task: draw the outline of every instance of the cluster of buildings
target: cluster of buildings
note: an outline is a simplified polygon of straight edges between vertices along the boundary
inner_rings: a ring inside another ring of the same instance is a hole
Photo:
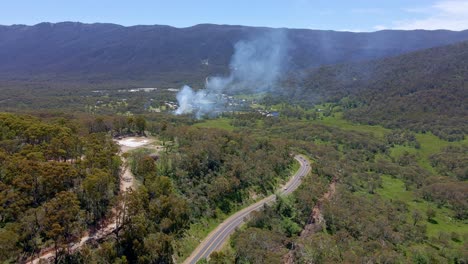
[[[261,109],[257,109],[257,112],[263,116],[270,117],[279,117],[279,112],[275,111],[269,111]]]

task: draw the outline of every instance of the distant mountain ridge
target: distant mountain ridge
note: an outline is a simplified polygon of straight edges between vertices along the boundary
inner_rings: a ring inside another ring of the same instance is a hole
[[[43,80],[52,82],[57,79],[90,82],[105,82],[109,80],[141,80],[175,82],[201,81],[208,75],[226,73],[234,45],[238,41],[272,29],[256,27],[203,24],[185,28],[177,28],[159,25],[126,27],[113,24],[88,24],[69,22],[61,23],[43,23],[32,26],[19,25],[7,26],[0,26],[0,80]],[[300,29],[273,29],[286,31],[291,42],[289,62],[291,69],[301,69],[318,66],[374,59],[397,55],[417,50],[455,43],[468,39],[468,31],[453,32],[444,30],[432,31],[382,31],[370,33],[358,33]]]

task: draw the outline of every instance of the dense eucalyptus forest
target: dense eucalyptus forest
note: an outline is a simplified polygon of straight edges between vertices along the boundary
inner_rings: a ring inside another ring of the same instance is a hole
[[[118,149],[110,136],[104,133],[91,133],[83,132],[78,122],[60,117],[43,120],[35,117],[3,113],[0,117],[1,135],[1,193],[2,261],[18,260],[35,252],[46,246],[50,246],[58,250],[79,238],[87,226],[98,225],[100,220],[109,213],[109,209],[118,191],[118,182],[121,161],[117,155]]]
[[[46,248],[56,249],[58,262],[97,263],[166,263],[187,257],[187,244],[194,243],[190,236],[200,235],[196,229],[210,228],[210,219],[220,220],[248,203],[275,191],[276,187],[295,168],[290,153],[305,153],[313,162],[312,173],[305,178],[300,188],[289,197],[280,197],[278,201],[252,216],[250,221],[233,235],[227,248],[213,254],[210,263],[340,262],[344,261],[407,262],[419,261],[457,262],[466,258],[466,223],[468,208],[466,177],[467,143],[444,141],[430,134],[418,134],[405,129],[394,130],[351,123],[341,118],[338,105],[329,114],[313,109],[292,111],[288,105],[277,105],[286,114],[278,119],[254,114],[237,114],[207,121],[156,114],[126,118],[109,116],[94,117],[49,115],[37,117],[21,114],[2,114],[2,187],[1,191],[2,213],[2,235],[3,261],[26,259]],[[143,132],[159,139],[164,148],[155,158],[151,149],[141,149],[125,154],[138,183],[138,189],[125,193],[118,189],[122,162],[112,135],[136,135]],[[119,226],[113,234],[84,246],[78,251],[67,251],[85,233],[97,229],[117,213],[112,209],[124,199],[127,208]],[[312,213],[317,205],[323,221],[317,222]],[[335,191],[326,199],[322,198],[333,183]],[[304,116],[290,113],[304,111]]]

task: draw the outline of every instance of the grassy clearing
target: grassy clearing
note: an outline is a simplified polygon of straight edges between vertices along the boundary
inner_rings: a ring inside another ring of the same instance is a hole
[[[431,133],[429,133],[423,134],[419,133],[415,135],[418,142],[419,142],[421,146],[420,151],[421,155],[426,158],[430,158],[428,157],[433,154],[441,151],[444,147],[464,144],[468,144],[468,139],[464,139],[463,141],[455,142],[449,142],[441,139]]]
[[[419,165],[429,171],[435,174],[435,170],[432,166],[429,159],[430,155],[437,153],[437,151],[430,153],[426,154],[422,154],[422,153],[421,149],[415,149],[414,147],[404,146],[399,146],[401,145],[390,148],[390,156],[395,159],[401,156],[406,153],[410,154],[415,155],[416,158]]]
[[[399,200],[408,204],[410,211],[418,210],[425,215],[427,210],[431,208],[436,211],[436,217],[431,222],[424,220],[427,227],[428,237],[437,237],[442,232],[451,234],[453,232],[460,234],[460,237],[465,238],[468,236],[468,221],[460,221],[452,218],[453,211],[445,207],[437,207],[437,205],[417,198],[414,192],[406,190],[404,182],[399,179],[395,179],[389,176],[382,176],[383,188],[377,190],[377,193],[387,200]],[[407,152],[415,155],[420,166],[434,173],[435,171],[430,162],[430,156],[441,151],[444,147],[464,144],[468,144],[468,139],[458,142],[449,142],[441,139],[431,133],[417,133],[416,138],[420,145],[419,150],[413,147],[403,146],[396,146],[390,149],[390,156],[396,158]],[[334,113],[334,116],[326,117],[311,122],[339,128],[345,130],[349,130],[372,133],[379,138],[384,138],[385,134],[392,130],[379,126],[372,126],[352,123],[343,119],[341,113]]]
[[[429,160],[430,156],[439,152],[444,148],[448,146],[454,146],[464,144],[468,144],[468,138],[462,141],[456,142],[450,142],[441,139],[429,132],[424,134],[420,133],[416,133],[416,138],[420,145],[419,150],[413,147],[403,146],[396,146],[390,149],[390,157],[396,158],[402,155],[406,152],[416,155],[419,165],[432,172],[436,172],[431,165]],[[370,133],[379,138],[383,139],[386,133],[390,132],[392,130],[379,126],[373,126],[353,123],[342,118],[342,113],[338,112],[333,114],[335,116],[326,117],[322,117],[322,119],[315,120],[310,122],[339,128],[345,130],[349,130]]]
[[[404,146],[396,146],[390,149],[390,156],[394,158],[398,158],[406,152],[413,154],[417,157],[418,164],[422,167],[434,173],[435,171],[431,164],[430,160],[430,156],[439,152],[444,148],[450,146],[455,146],[464,144],[468,143],[468,139],[458,142],[449,142],[441,139],[434,135],[430,133],[422,134],[417,132],[416,137],[417,140],[420,144],[420,148],[418,149],[412,147]]]
[[[405,188],[404,182],[398,179],[395,179],[389,176],[382,176],[383,187],[377,190],[377,193],[387,200],[399,200],[408,204],[410,211],[418,210],[424,214],[425,214],[428,208],[431,208],[436,211],[436,217],[433,217],[435,221],[431,222],[425,220],[427,227],[428,236],[433,237],[438,236],[440,232],[445,232],[449,233],[454,232],[459,233],[463,237],[468,234],[468,223],[462,221],[458,221],[450,216],[454,213],[451,210],[445,207],[439,208],[434,204],[417,198],[412,191],[407,191]]]
[[[194,127],[207,128],[215,128],[222,129],[230,131],[234,130],[234,127],[230,124],[231,120],[232,119],[226,118],[218,118],[216,119],[211,119],[203,121],[204,122],[197,123],[193,125]]]
[[[416,155],[419,155],[419,150],[415,149],[414,147],[404,146],[399,145],[394,147],[393,146],[390,150],[390,153],[389,153],[392,158],[397,158],[401,156],[407,152],[408,153]]]
[[[321,119],[314,120],[309,122],[313,123],[335,127],[345,130],[350,130],[354,131],[370,133],[379,138],[384,138],[385,133],[387,133],[391,130],[380,126],[375,126],[359,124],[353,123],[342,118],[342,113],[334,113],[333,116],[326,117],[322,117]]]

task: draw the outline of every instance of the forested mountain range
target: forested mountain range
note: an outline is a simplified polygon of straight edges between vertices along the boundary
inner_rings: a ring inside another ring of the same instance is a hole
[[[197,81],[203,80],[208,74],[227,72],[234,44],[238,41],[272,29],[253,27],[203,24],[185,28],[177,28],[159,25],[126,27],[113,24],[89,24],[65,22],[61,23],[43,23],[32,26],[18,25],[0,26],[0,80],[27,81],[31,79],[44,81],[73,80],[77,82],[105,82],[111,80],[148,80],[159,83]],[[371,33],[357,33],[299,29],[274,29],[286,31],[290,41],[288,65],[291,69],[300,69],[325,65],[380,58],[426,48],[454,43],[468,39],[468,31],[455,32],[442,30],[436,31],[382,31]]]

